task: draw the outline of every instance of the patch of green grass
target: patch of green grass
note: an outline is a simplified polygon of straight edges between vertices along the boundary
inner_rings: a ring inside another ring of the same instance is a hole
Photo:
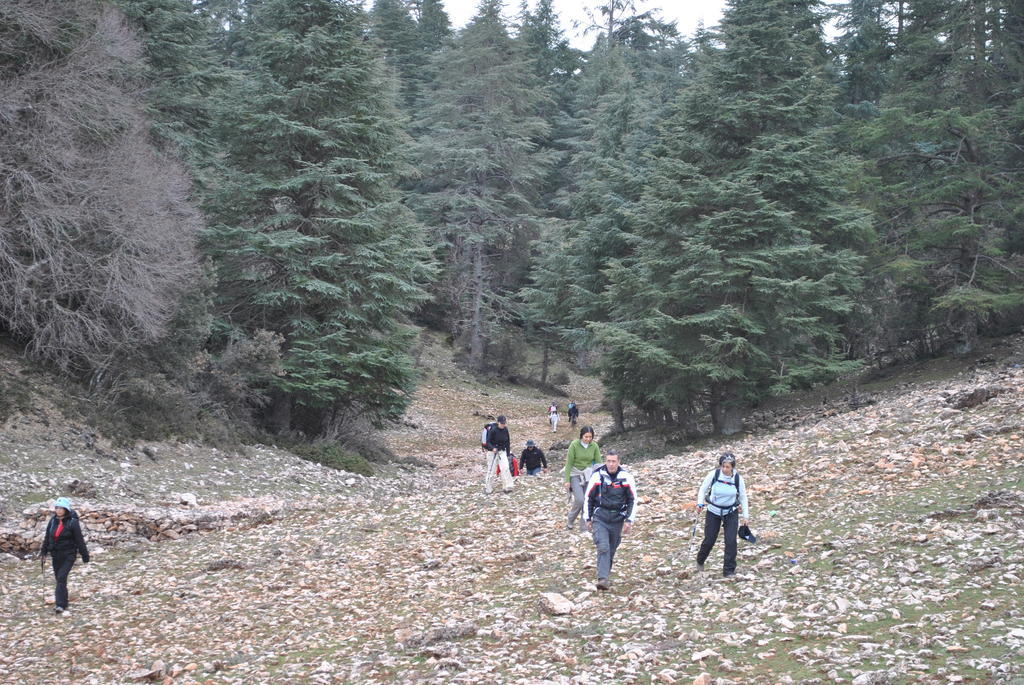
[[[345,451],[338,445],[323,443],[301,444],[290,447],[291,451],[302,458],[331,468],[368,476],[374,476],[373,468],[363,456]]]

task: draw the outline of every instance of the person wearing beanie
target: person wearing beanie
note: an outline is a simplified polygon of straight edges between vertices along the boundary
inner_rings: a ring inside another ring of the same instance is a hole
[[[704,529],[704,538],[696,559],[697,568],[701,571],[716,542],[720,530],[724,532],[724,552],[723,575],[726,579],[735,575],[737,550],[737,534],[740,523],[746,527],[749,511],[745,481],[736,470],[736,459],[733,454],[726,452],[721,455],[718,461],[719,467],[708,474],[703,481],[698,491],[697,502],[698,511],[707,508]]]
[[[48,553],[51,557],[52,566],[56,581],[55,596],[55,612],[59,615],[68,615],[68,577],[77,557],[81,556],[83,563],[89,563],[90,558],[79,523],[79,518],[68,498],[60,497],[54,502],[54,513],[47,526],[41,548],[41,564],[45,565],[45,558]]]
[[[543,452],[536,444],[534,440],[528,440],[525,447],[520,456],[520,462],[521,468],[526,470],[527,475],[534,476],[539,475],[542,471],[546,473],[548,470],[548,464],[545,456]]]

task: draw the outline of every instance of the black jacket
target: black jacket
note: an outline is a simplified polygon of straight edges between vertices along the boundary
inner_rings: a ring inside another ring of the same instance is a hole
[[[593,473],[587,487],[584,500],[584,520],[596,517],[604,521],[632,521],[636,498],[631,475],[625,468],[620,466],[614,475],[609,473],[606,466],[603,465]]]
[[[77,513],[70,509],[64,519],[64,525],[59,538],[54,539],[59,520],[56,516],[51,517],[46,529],[40,555],[44,556],[48,553],[55,556],[62,556],[79,554],[85,563],[89,562],[89,554],[82,533]]]
[[[541,448],[536,447],[526,447],[519,456],[519,466],[525,469],[535,469],[540,466],[548,469],[548,460],[544,458],[544,453]]]
[[[544,453],[541,449],[535,446],[524,449],[520,456],[520,467],[527,469],[533,469],[542,466],[547,469],[548,465]]]
[[[487,449],[490,450],[510,451],[511,443],[508,428],[500,428],[497,424],[493,424],[488,431],[487,436]]]

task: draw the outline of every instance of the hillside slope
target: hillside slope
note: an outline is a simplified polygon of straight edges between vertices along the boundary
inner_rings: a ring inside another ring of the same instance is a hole
[[[556,683],[688,683],[705,671],[720,683],[838,682],[881,683],[1015,682],[1024,675],[1024,603],[1018,591],[1024,575],[1020,522],[1024,509],[1024,371],[1019,346],[1013,356],[948,379],[925,382],[880,396],[879,403],[818,421],[729,443],[751,490],[757,546],[741,543],[739,581],[723,582],[714,568],[722,562],[717,548],[704,574],[693,573],[689,506],[698,481],[712,465],[713,453],[690,452],[632,465],[642,495],[637,527],[620,548],[609,594],[593,592],[593,545],[587,537],[564,531],[565,498],[556,475],[521,480],[511,495],[483,495],[473,437],[437,457],[461,468],[409,471],[399,478],[333,492],[324,487],[308,508],[284,510],[259,527],[219,530],[142,547],[112,549],[72,574],[72,617],[60,620],[48,612],[49,585],[33,562],[8,563],[0,583],[0,682],[121,683],[141,679],[178,683],[479,682]],[[460,417],[443,429],[460,434],[483,398],[531,413],[538,395],[482,396],[460,404],[461,390],[453,386],[449,401]],[[542,592],[561,592],[573,605],[569,615],[550,615],[541,609]],[[981,387],[989,397],[961,410],[953,406]],[[413,444],[427,445],[422,429],[409,429]],[[425,452],[444,449],[443,434]]]

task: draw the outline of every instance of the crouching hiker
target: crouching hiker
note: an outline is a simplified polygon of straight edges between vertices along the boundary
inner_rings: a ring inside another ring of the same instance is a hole
[[[633,523],[636,498],[635,487],[631,476],[621,465],[617,451],[609,450],[606,455],[604,465],[595,470],[587,484],[583,516],[593,535],[593,540],[597,550],[597,590],[610,590],[609,576],[616,551],[620,543],[622,535],[630,532]]]
[[[732,453],[723,453],[719,459],[719,467],[707,475],[699,488],[696,506],[700,509],[707,505],[704,530],[704,538],[696,559],[698,570],[704,570],[704,564],[716,542],[720,530],[724,531],[724,544],[725,552],[723,568],[723,576],[728,578],[735,574],[737,549],[737,532],[739,524],[746,525],[749,513],[745,482],[735,468],[736,458]]]
[[[526,441],[526,446],[520,456],[520,468],[525,470],[528,475],[533,476],[539,475],[543,471],[545,474],[548,470],[548,466],[546,458],[542,450],[536,445],[535,441],[531,439]]]
[[[54,503],[54,514],[47,526],[42,545],[40,558],[42,567],[45,567],[45,556],[50,554],[56,582],[55,597],[55,613],[68,615],[68,590],[67,585],[68,577],[78,555],[82,558],[83,563],[89,563],[90,557],[81,530],[77,513],[72,510],[70,499],[61,496]]]

